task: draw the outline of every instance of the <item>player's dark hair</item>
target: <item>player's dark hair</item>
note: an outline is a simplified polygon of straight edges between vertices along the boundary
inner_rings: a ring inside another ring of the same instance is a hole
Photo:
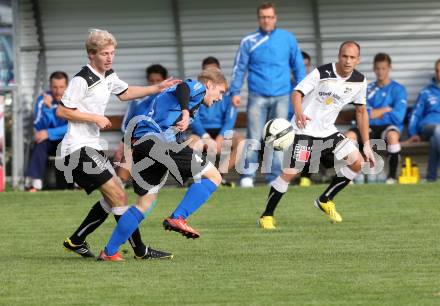
[[[361,53],[361,49],[359,44],[355,41],[345,41],[340,45],[339,49],[339,53],[337,54],[340,54],[342,49],[345,45],[353,44],[354,45],[358,48],[359,55],[359,57]]]
[[[167,79],[168,77],[168,73],[167,69],[163,66],[159,64],[155,64],[148,66],[146,69],[146,78],[148,79],[151,73],[156,73],[160,74],[163,78],[163,79]]]
[[[379,62],[387,62],[390,66],[392,62],[391,59],[391,58],[388,54],[384,53],[377,53],[374,58],[373,63],[374,64],[375,64]]]
[[[49,78],[49,81],[52,81],[54,79],[60,80],[61,79],[65,79],[67,84],[68,82],[68,77],[67,73],[66,73],[63,71],[56,71],[52,73],[51,74]]]
[[[310,63],[311,62],[311,58],[309,54],[303,51],[301,51],[301,52],[303,59],[307,59]]]
[[[259,15],[261,9],[262,10],[271,8],[273,9],[275,14],[276,14],[276,10],[275,5],[273,2],[265,2],[261,4],[257,7],[257,15]]]
[[[220,63],[218,59],[212,56],[210,56],[203,59],[202,64],[202,69],[207,65],[211,65],[213,64],[217,66],[219,69],[220,67]]]

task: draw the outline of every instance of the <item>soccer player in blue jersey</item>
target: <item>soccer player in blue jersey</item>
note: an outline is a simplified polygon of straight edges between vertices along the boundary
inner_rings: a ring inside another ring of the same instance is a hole
[[[124,260],[117,250],[128,238],[154,206],[159,190],[170,173],[179,183],[183,183],[184,178],[193,177],[196,181],[190,187],[180,203],[170,217],[166,218],[163,223],[165,229],[176,231],[189,238],[199,238],[199,233],[187,224],[186,219],[207,201],[221,182],[221,175],[212,163],[206,160],[205,156],[193,152],[184,140],[182,132],[186,130],[196,115],[198,109],[202,103],[209,106],[220,100],[227,89],[227,81],[219,69],[211,68],[202,71],[198,77],[198,81],[188,80],[163,92],[156,97],[148,111],[141,121],[137,118],[132,119],[137,126],[129,125],[125,136],[132,136],[133,160],[132,176],[134,181],[134,191],[138,196],[136,205],[131,207],[122,216],[104,250],[100,252],[99,260],[112,261],[119,261]]]
[[[208,154],[216,155],[220,155],[220,159],[218,168],[221,173],[227,173],[234,167],[236,160],[240,158],[242,152],[242,146],[239,145],[244,138],[242,134],[233,130],[237,116],[237,111],[236,107],[232,105],[230,93],[226,93],[221,101],[216,102],[211,108],[201,104],[198,115],[190,127],[194,135],[191,135],[192,143],[189,145],[195,150],[201,152],[207,147]],[[211,67],[220,69],[220,63],[217,58],[210,56],[202,60],[202,69],[207,69]],[[232,187],[236,186],[233,182],[229,182],[222,178],[222,185]]]
[[[387,149],[389,165],[389,171],[387,181],[388,184],[394,184],[397,180],[397,169],[400,157],[401,147],[399,140],[403,129],[403,123],[407,107],[407,93],[405,87],[390,78],[391,64],[391,59],[389,55],[385,53],[379,53],[375,55],[373,67],[376,75],[376,80],[368,85],[367,92],[367,110],[369,115],[370,135],[370,139],[384,139],[387,144]],[[356,141],[360,138],[359,129],[352,129],[345,135]]]
[[[144,114],[147,110],[157,94],[155,94],[130,102],[123,119],[123,122],[121,128],[122,132],[124,133],[131,119],[137,116]],[[124,152],[125,148],[123,141],[122,140],[114,157],[114,162],[119,166],[116,170],[117,175],[122,181],[125,185],[127,183],[130,177],[130,171],[131,161],[125,160]],[[155,64],[147,67],[146,72],[146,76],[148,85],[155,85],[159,84],[168,78],[168,72],[166,68],[159,64]]]

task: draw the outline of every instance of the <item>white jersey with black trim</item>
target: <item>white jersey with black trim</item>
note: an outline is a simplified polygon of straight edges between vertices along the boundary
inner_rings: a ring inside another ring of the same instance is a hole
[[[349,103],[360,104],[366,105],[366,97],[367,81],[365,76],[355,69],[349,77],[343,78],[337,74],[336,70],[335,63],[331,63],[319,67],[315,69],[302,80],[294,89],[300,92],[304,95],[302,106],[303,113],[310,118],[304,129],[299,129],[295,122],[295,115],[292,119],[292,123],[295,130],[296,134],[308,135],[314,137],[321,138],[326,137],[338,132],[334,124],[342,108]]]
[[[83,67],[81,71],[72,78],[61,100],[62,105],[67,108],[76,109],[82,112],[99,115],[103,116],[111,94],[120,95],[124,93],[128,88],[128,84],[118,78],[117,74],[111,69],[106,71],[105,75],[100,74],[89,65]],[[62,140],[61,149],[61,156],[63,157],[83,147],[91,147],[97,150],[103,150],[100,140],[100,128],[94,123],[69,121],[67,132]]]

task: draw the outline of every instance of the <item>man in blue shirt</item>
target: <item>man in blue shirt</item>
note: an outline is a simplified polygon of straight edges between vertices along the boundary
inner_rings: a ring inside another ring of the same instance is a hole
[[[55,155],[57,146],[62,139],[67,130],[67,120],[57,117],[56,111],[68,84],[68,77],[66,73],[61,71],[55,71],[50,76],[50,91],[44,93],[37,98],[34,109],[34,145],[25,175],[26,179],[26,189],[30,192],[35,192],[42,189],[44,175],[49,155]]]
[[[277,18],[274,3],[264,3],[257,8],[259,27],[258,31],[245,36],[242,40],[236,56],[230,90],[233,103],[237,108],[240,104],[240,92],[246,72],[248,72],[248,86],[249,94],[247,106],[248,123],[247,132],[247,138],[253,140],[260,141],[265,123],[272,118],[288,118],[290,98],[293,87],[291,75],[293,69],[295,83],[299,82],[306,76],[301,51],[294,35],[282,29],[276,28]],[[240,183],[242,187],[253,187],[255,172],[248,170],[250,163],[254,164],[258,162],[258,151],[248,149],[246,153],[245,172],[242,176]],[[281,166],[282,152],[275,152],[270,172],[266,176],[266,181],[271,183],[281,172]],[[266,170],[270,165],[265,165]]]
[[[427,181],[437,181],[437,171],[440,161],[440,59],[435,62],[435,78],[433,78],[433,82],[421,91],[414,106],[409,123],[409,130],[408,132],[410,137],[409,142],[418,142],[421,140],[429,141],[430,145],[429,152]]]
[[[206,202],[221,182],[221,175],[212,163],[206,160],[205,156],[196,153],[187,145],[190,141],[185,141],[182,134],[188,127],[197,114],[199,108],[202,103],[209,106],[221,99],[227,88],[227,81],[219,69],[211,68],[202,71],[198,77],[198,81],[187,80],[164,91],[156,97],[148,110],[147,114],[137,119],[137,124],[133,121],[128,125],[124,141],[132,143],[133,153],[133,163],[132,174],[134,191],[138,195],[136,205],[128,209],[122,216],[105,248],[99,256],[100,260],[119,261],[121,257],[118,251],[119,247],[126,241],[154,206],[160,189],[165,182],[169,173],[182,185],[185,178],[191,177],[195,178],[195,183],[190,186],[182,200],[170,217],[166,218],[163,223],[165,229],[175,231],[180,233],[188,238],[199,238],[199,233],[187,224],[186,219]]]
[[[134,100],[130,102],[123,119],[121,129],[124,134],[131,119],[135,117],[146,113],[147,110],[151,103],[158,94],[153,94],[155,95],[148,96],[141,99]],[[168,72],[166,68],[159,64],[154,64],[146,68],[146,76],[148,85],[156,85],[162,82],[168,78]],[[122,140],[116,152],[114,158],[114,162],[119,163],[125,163],[123,167],[117,167],[116,172],[121,179],[124,184],[127,183],[130,178],[129,166],[130,167],[132,163],[127,162],[124,157],[124,144]]]
[[[385,53],[379,53],[375,55],[373,67],[376,75],[376,80],[368,85],[367,92],[367,110],[369,115],[370,135],[370,139],[384,139],[387,144],[387,149],[389,165],[388,177],[385,183],[392,184],[397,183],[397,169],[400,158],[401,146],[399,141],[403,128],[403,123],[407,107],[407,95],[405,87],[390,78],[391,64],[391,59],[389,55]],[[360,139],[358,129],[352,129],[345,135],[356,141]]]
[[[233,130],[237,116],[237,109],[231,104],[230,94],[225,94],[222,100],[209,107],[203,104],[200,106],[198,114],[191,126],[193,134],[191,136],[192,142],[190,146],[197,151],[203,151],[206,146],[209,154],[212,150],[213,156],[220,155],[219,168],[220,173],[227,173],[234,167],[236,160],[240,158],[239,145],[244,138],[241,134]],[[202,69],[215,68],[220,69],[220,64],[217,58],[213,57],[206,57],[202,63]],[[234,183],[222,179],[222,185],[234,187]],[[222,147],[224,151],[226,159],[221,155]]]

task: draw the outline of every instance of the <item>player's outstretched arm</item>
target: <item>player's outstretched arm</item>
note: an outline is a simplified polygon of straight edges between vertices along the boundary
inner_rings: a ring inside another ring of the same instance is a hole
[[[182,81],[171,77],[167,79],[156,85],[146,86],[129,86],[126,91],[122,94],[117,97],[122,101],[128,101],[159,93],[168,88],[175,85],[180,83]]]
[[[100,128],[104,128],[111,127],[111,123],[109,119],[107,117],[94,114],[86,113],[82,112],[77,109],[73,109],[65,107],[61,105],[57,108],[56,114],[58,117],[63,118],[69,121],[84,122],[93,123],[97,124]]]

